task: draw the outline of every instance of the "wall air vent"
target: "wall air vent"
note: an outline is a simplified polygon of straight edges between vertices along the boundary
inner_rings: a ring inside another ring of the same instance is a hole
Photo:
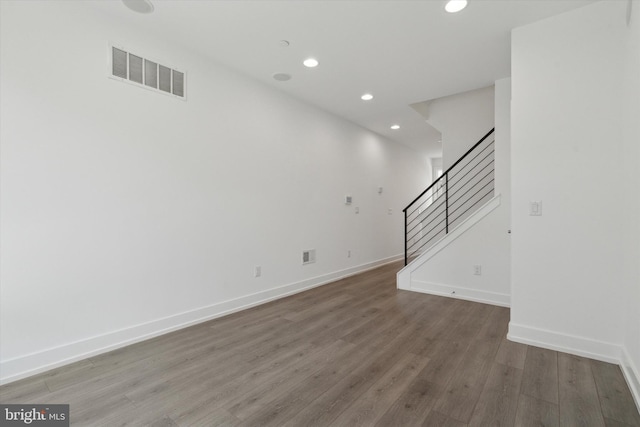
[[[312,250],[304,250],[302,253],[302,265],[314,263],[316,260],[316,253],[315,249],[310,249]]]
[[[140,87],[152,90],[182,99],[186,99],[186,73],[177,69],[160,64],[158,61],[154,61],[135,54],[122,47],[111,45],[109,47],[109,76],[114,79],[134,84]]]

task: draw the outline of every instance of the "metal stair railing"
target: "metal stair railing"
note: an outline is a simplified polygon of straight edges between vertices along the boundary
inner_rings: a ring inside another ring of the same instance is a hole
[[[486,134],[404,209],[405,239],[405,265],[425,251],[468,217],[472,214],[494,195],[494,167],[495,147],[494,128]]]

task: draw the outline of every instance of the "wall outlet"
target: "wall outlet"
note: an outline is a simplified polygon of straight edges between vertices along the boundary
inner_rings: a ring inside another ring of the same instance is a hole
[[[473,268],[473,274],[479,276],[482,274],[482,269],[481,265],[474,265]]]
[[[355,213],[358,214],[359,214],[359,207],[355,207]]]
[[[255,266],[254,269],[254,277],[256,277],[256,278],[261,276],[261,266]]]
[[[393,210],[392,209],[388,209],[388,215],[392,215],[393,214]]]
[[[350,258],[351,256],[351,250],[348,250],[347,253],[347,258]]]

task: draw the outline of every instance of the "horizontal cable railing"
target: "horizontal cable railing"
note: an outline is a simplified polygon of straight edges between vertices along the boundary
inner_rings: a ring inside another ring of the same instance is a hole
[[[423,252],[472,214],[494,195],[494,129],[492,129],[450,167],[431,185],[418,196],[403,210],[405,219],[405,265]]]

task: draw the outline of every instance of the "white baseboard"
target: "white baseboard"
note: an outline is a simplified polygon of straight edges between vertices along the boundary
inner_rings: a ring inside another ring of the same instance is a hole
[[[600,341],[578,336],[560,333],[543,329],[535,328],[517,324],[510,322],[507,337],[509,340],[521,343],[563,352],[585,357],[606,362],[620,364],[622,353],[622,348],[620,345],[608,342]]]
[[[490,292],[477,289],[466,288],[458,286],[449,285],[423,281],[413,280],[409,290],[423,293],[455,298],[488,304],[506,307],[510,307],[510,295],[506,294]]]
[[[637,367],[634,363],[626,348],[623,348],[620,364],[622,372],[629,387],[637,407],[640,412],[640,372]]]
[[[554,332],[547,330],[524,326],[510,322],[507,338],[512,341],[576,355],[619,365],[638,409],[640,412],[640,372],[625,347],[612,343],[594,340],[582,337]]]
[[[48,349],[0,362],[0,384],[5,384],[106,352],[142,341],[173,331],[220,317],[301,292],[390,263],[403,259],[403,254],[371,262],[253,294],[203,307],[152,321]]]

